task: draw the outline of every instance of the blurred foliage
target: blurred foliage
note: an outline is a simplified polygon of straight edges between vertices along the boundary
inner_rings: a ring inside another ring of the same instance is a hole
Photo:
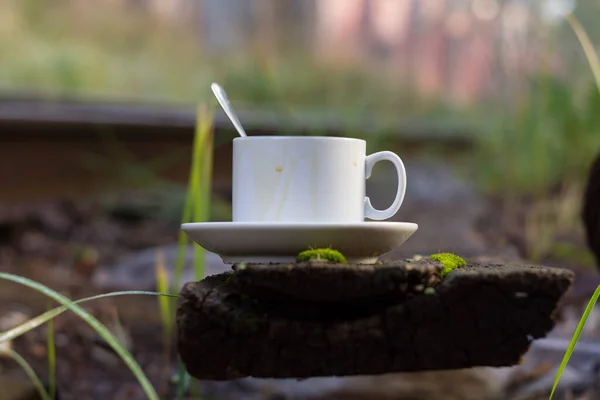
[[[489,191],[497,191],[510,187],[515,195],[529,195],[545,193],[560,186],[574,184],[581,185],[587,176],[587,170],[593,158],[600,150],[600,95],[595,84],[591,84],[579,93],[558,77],[539,75],[530,80],[527,95],[517,101],[511,113],[505,116],[498,126],[492,128],[489,134],[479,136],[480,146],[477,154],[479,183]]]
[[[477,182],[490,193],[498,195],[503,199],[510,213],[522,214],[523,198],[529,206],[523,216],[527,257],[535,263],[555,255],[555,241],[562,235],[582,237],[583,233],[580,218],[580,210],[583,190],[591,163],[600,152],[600,83],[592,79],[597,73],[596,59],[588,53],[595,51],[582,25],[573,26],[575,40],[580,40],[578,60],[589,62],[586,72],[579,75],[574,68],[566,78],[541,72],[529,79],[521,97],[508,107],[499,123],[491,126],[489,134],[480,136],[475,158]]]
[[[4,91],[30,91],[55,96],[73,96],[100,97],[117,100],[187,103],[192,104],[209,99],[211,95],[207,89],[212,81],[220,81],[239,108],[245,105],[262,106],[284,112],[292,108],[327,109],[351,117],[359,113],[373,115],[422,115],[448,108],[441,102],[423,100],[415,93],[399,83],[390,84],[390,78],[353,64],[328,65],[317,62],[308,55],[292,47],[276,54],[257,47],[249,48],[239,54],[224,55],[204,49],[192,19],[173,24],[162,21],[150,12],[131,8],[119,3],[97,3],[94,7],[74,1],[64,0],[48,3],[35,0],[12,1],[0,0],[0,23],[5,34],[0,36],[0,54],[11,56],[0,58],[0,88]]]
[[[487,192],[503,199],[509,215],[521,215],[523,204],[530,204],[523,217],[525,233],[526,257],[534,262],[540,262],[552,254],[555,241],[561,234],[582,236],[582,228],[579,216],[582,192],[591,162],[600,151],[600,95],[597,86],[591,83],[579,92],[558,77],[539,75],[529,80],[529,89],[525,97],[518,99],[509,113],[485,135],[480,135],[477,150],[474,156],[476,182]]]
[[[550,70],[540,61],[539,74],[531,77],[525,87],[504,99],[488,99],[465,110],[435,98],[426,99],[413,91],[410,84],[390,77],[376,69],[349,62],[333,64],[319,63],[292,45],[279,52],[253,45],[239,54],[226,55],[203,48],[202,35],[193,16],[187,16],[176,24],[164,22],[157,15],[125,2],[104,2],[93,5],[72,0],[57,0],[51,3],[34,0],[0,0],[0,54],[9,56],[0,58],[0,90],[30,90],[59,96],[74,95],[122,100],[133,100],[195,104],[213,98],[208,88],[212,81],[219,81],[226,89],[236,108],[251,106],[273,109],[282,114],[300,109],[310,109],[316,115],[334,113],[340,116],[345,134],[349,136],[364,136],[357,124],[364,115],[373,119],[368,133],[382,132],[402,118],[413,117],[430,123],[451,121],[474,122],[481,128],[471,170],[476,172],[476,182],[489,193],[518,196],[548,196],[566,185],[581,186],[591,159],[600,149],[600,97],[591,82],[588,68],[576,38],[566,22],[548,28],[548,48],[564,58],[562,65],[568,67],[555,76],[541,72]],[[126,168],[116,161],[109,164],[119,169],[118,175],[136,182],[153,180],[159,170],[180,157],[175,154],[161,161],[154,171],[124,161]],[[600,29],[594,24],[600,8],[594,0],[580,0],[575,11],[593,39],[600,39]],[[168,190],[170,198],[160,210],[175,222],[184,197],[183,189]],[[230,212],[223,201],[211,205],[214,219],[227,220]],[[369,135],[369,150],[379,150],[388,145],[388,139],[377,135]],[[105,160],[95,160],[99,168],[107,168]],[[310,134],[324,134],[316,130]]]
[[[593,271],[596,267],[596,262],[593,254],[588,248],[581,248],[569,243],[559,242],[553,245],[549,252],[549,257],[557,262],[565,263],[576,264],[581,268],[588,268]]]

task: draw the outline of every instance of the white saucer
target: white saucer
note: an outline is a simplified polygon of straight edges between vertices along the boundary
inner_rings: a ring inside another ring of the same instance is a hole
[[[192,240],[207,250],[220,255],[224,263],[231,264],[242,262],[257,263],[290,263],[295,262],[297,254],[310,248],[330,247],[339,251],[346,256],[349,263],[364,264],[371,264],[376,262],[379,256],[401,246],[418,228],[418,224],[403,222],[318,223],[263,223],[241,222],[207,222],[205,223],[184,223],[181,227]]]

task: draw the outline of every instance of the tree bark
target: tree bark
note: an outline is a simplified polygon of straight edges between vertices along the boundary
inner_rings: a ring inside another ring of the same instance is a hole
[[[188,283],[182,290],[177,315],[179,353],[189,373],[198,379],[225,380],[250,376],[264,378],[303,378],[321,376],[343,376],[467,368],[478,366],[508,366],[516,364],[529,347],[531,340],[545,336],[554,326],[554,313],[558,303],[573,281],[573,273],[567,270],[526,265],[470,265],[439,279],[439,263],[404,261],[368,267],[363,266],[305,265],[258,265],[234,266],[234,272],[212,276],[196,283]]]

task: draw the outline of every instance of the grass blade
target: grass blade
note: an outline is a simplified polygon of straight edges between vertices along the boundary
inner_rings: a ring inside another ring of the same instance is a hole
[[[213,143],[209,138],[211,133],[212,121],[212,116],[207,115],[207,110],[206,105],[202,104],[197,107],[197,119],[194,142],[194,147],[192,169],[192,180],[190,188],[194,206],[193,211],[193,220],[203,222],[208,220],[207,210],[209,210],[207,203],[211,193],[207,193],[210,187],[209,182],[205,182],[206,176],[205,168],[206,164],[205,159],[212,150],[212,146],[209,150],[208,145]],[[195,279],[200,281],[203,277],[204,263],[204,249],[197,245],[194,248],[194,265]],[[208,179],[211,178],[209,174]]]
[[[200,398],[200,385],[198,380],[190,377],[190,384],[189,382],[190,390],[190,394],[195,398]]]
[[[188,240],[187,234],[180,229],[178,237],[178,247],[171,289],[171,293],[177,293],[181,284],[181,279],[185,265],[186,257],[186,252]],[[186,199],[182,221],[182,222],[187,222],[191,220],[192,211],[192,202],[187,200]]]
[[[202,221],[203,206],[202,201],[200,180],[202,175],[201,172],[202,165],[201,160],[203,155],[204,137],[205,108],[202,104],[197,107],[196,126],[194,138],[193,159],[192,164],[191,179],[189,192],[193,206],[192,211],[192,220],[196,222]],[[193,265],[196,279],[202,279],[202,276],[198,277],[199,272],[203,270],[204,252],[202,248],[196,244],[193,246],[194,260]]]
[[[46,391],[42,383],[31,366],[30,366],[28,362],[16,352],[11,349],[1,353],[13,359],[23,369],[26,374],[28,378],[33,384],[37,390],[41,399],[44,400],[53,400],[50,396]]]
[[[162,296],[158,298],[162,324],[165,343],[170,345],[172,333],[171,307],[167,297]],[[156,267],[157,287],[157,291],[163,293],[168,292],[169,284],[168,275],[165,268],[164,257],[162,252],[158,251],[156,255]]]
[[[180,229],[178,239],[178,248],[172,284],[172,293],[177,293],[181,284],[181,279],[185,265],[186,257],[186,251],[188,240],[187,234]],[[192,164],[186,197],[181,221],[182,223],[191,222],[193,211],[193,194],[190,189],[192,184],[193,168],[193,164]]]
[[[53,319],[48,320],[47,340],[47,344],[49,375],[49,394],[51,399],[54,400],[56,397],[56,358],[55,337]]]
[[[600,286],[598,286],[588,304],[579,323],[578,324],[574,334],[558,369],[554,381],[550,395],[549,400],[551,400],[554,393],[559,382],[561,376],[572,354],[581,334],[586,322],[594,307],[597,301],[600,296]]]
[[[572,14],[568,14],[566,17],[568,21],[575,33],[583,49],[586,56],[591,69],[594,76],[595,81],[599,91],[600,91],[600,63],[598,56],[590,39],[585,30],[577,18]]]
[[[203,215],[204,206],[202,203],[202,187],[201,183],[202,177],[202,169],[203,165],[202,160],[204,153],[204,149],[206,141],[206,107],[203,105],[199,105],[197,109],[196,120],[196,127],[194,137],[194,141],[191,176],[192,181],[190,183],[191,195],[194,205],[192,217],[196,221]]]
[[[201,200],[198,203],[202,205],[202,209],[200,215],[198,216],[198,220],[203,221],[209,221],[210,217],[212,186],[213,143],[213,124],[214,110],[210,110],[208,116],[205,115],[205,124],[204,128],[205,136],[202,150],[203,154],[200,176],[200,192],[197,197]],[[196,280],[201,280],[204,276],[204,250],[203,248],[200,255],[202,263],[199,269],[197,267],[195,276]],[[200,249],[200,246],[195,246]]]
[[[212,189],[212,166],[214,106],[207,115],[206,106],[202,104],[197,108],[191,167],[189,177],[188,188],[181,223],[196,221],[207,221],[210,216],[210,204]],[[181,279],[185,265],[185,260],[188,238],[184,231],[179,232],[177,257],[171,290],[174,292],[178,291],[181,284]],[[196,244],[193,248],[195,277],[198,281],[204,277],[204,249]],[[190,380],[181,361],[178,362],[178,374],[177,399],[182,399]]]
[[[184,395],[186,390],[189,385],[189,377],[181,360],[179,360],[178,365],[178,374],[177,372],[178,380],[176,390],[176,400],[183,400]]]
[[[41,284],[30,279],[7,273],[0,273],[0,279],[8,280],[25,286],[33,289],[43,294],[60,303],[81,318],[103,338],[121,358],[133,373],[142,387],[147,397],[152,400],[160,400],[152,385],[140,367],[131,355],[119,342],[117,338],[99,321],[93,316],[69,299],[61,294]]]
[[[0,333],[0,343],[11,340],[26,333],[47,322],[69,309],[65,306],[60,306],[55,308],[29,320],[22,324]],[[118,292],[115,292],[103,294],[81,299],[73,302],[75,304],[86,302],[102,298],[126,295],[145,295],[164,296],[176,298],[179,296],[166,293],[161,293],[146,291],[122,291]]]
[[[161,319],[161,323],[163,331],[163,344],[164,348],[163,355],[163,366],[165,377],[167,377],[170,369],[171,363],[172,331],[173,330],[174,322],[171,318],[171,304],[169,304],[167,297],[158,297]],[[157,290],[160,292],[167,292],[169,288],[169,280],[167,272],[165,268],[164,255],[160,250],[156,252],[156,268]],[[162,395],[165,396],[168,390],[168,379],[166,378],[163,382],[159,390]]]
[[[212,180],[212,127],[213,123],[214,109],[211,107],[211,112],[207,118],[205,105],[199,105],[197,109],[195,129],[191,164],[188,183],[188,189],[181,222],[183,223],[195,221],[201,221],[208,220],[210,211],[210,205],[209,200],[205,200],[206,194],[210,200],[211,184],[200,186],[201,181],[204,181],[206,175],[208,175],[208,180]],[[186,249],[188,241],[187,235],[180,230],[178,242],[178,250],[172,286],[172,292],[177,292],[181,284],[181,278],[185,264]],[[203,278],[203,264],[204,258],[203,249],[199,246],[194,246],[194,268],[197,279]],[[211,136],[209,154],[210,160],[202,162],[205,156],[204,151],[207,147],[206,137],[208,132]],[[210,164],[210,172],[202,174],[203,165]],[[205,196],[201,195],[205,192]]]

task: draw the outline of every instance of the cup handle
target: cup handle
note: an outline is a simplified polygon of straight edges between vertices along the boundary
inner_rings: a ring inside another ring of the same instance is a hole
[[[376,210],[371,204],[369,197],[365,196],[364,203],[364,213],[365,217],[374,220],[383,220],[388,219],[395,215],[401,206],[405,196],[406,188],[406,173],[404,165],[399,156],[390,151],[381,151],[367,156],[365,162],[365,178],[369,180],[373,168],[376,163],[382,161],[390,161],[396,168],[398,180],[398,189],[394,201],[390,207],[384,210]]]

